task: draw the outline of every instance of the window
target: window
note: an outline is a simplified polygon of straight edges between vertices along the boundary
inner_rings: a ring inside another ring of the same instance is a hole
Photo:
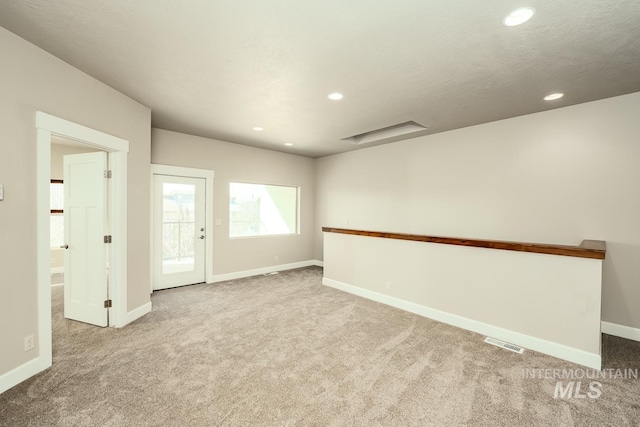
[[[63,213],[64,201],[64,188],[62,180],[56,180],[52,179],[50,186],[50,247],[59,247],[64,245],[64,217]]]
[[[254,184],[230,182],[230,237],[243,237],[275,235],[298,234],[298,187],[260,184]]]

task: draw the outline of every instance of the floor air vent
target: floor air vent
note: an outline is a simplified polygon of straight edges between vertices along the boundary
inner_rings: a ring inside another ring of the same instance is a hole
[[[487,337],[486,337],[484,341],[486,343],[502,348],[506,349],[510,351],[515,352],[519,354],[522,354],[524,350],[523,348],[516,345],[504,342],[493,338]]]

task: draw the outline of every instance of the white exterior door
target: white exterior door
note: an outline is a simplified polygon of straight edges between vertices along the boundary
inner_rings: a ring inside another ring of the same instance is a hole
[[[107,153],[103,152],[88,153],[64,156],[64,232],[66,248],[64,266],[65,277],[64,294],[64,317],[104,327],[108,325],[108,309],[104,307],[108,292],[107,273],[107,246],[104,242],[104,237],[107,233],[107,180],[104,175],[107,165]]]
[[[205,282],[205,243],[207,236],[205,228],[205,179],[188,177],[153,174],[153,240],[154,244],[153,253],[154,260],[153,289],[156,290],[185,285]]]

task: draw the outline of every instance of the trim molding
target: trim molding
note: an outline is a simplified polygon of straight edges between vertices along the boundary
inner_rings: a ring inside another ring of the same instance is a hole
[[[52,267],[51,270],[51,274],[57,274],[64,273],[64,267]]]
[[[601,324],[601,332],[607,334],[631,340],[636,341],[640,341],[640,329],[613,323],[602,321]]]
[[[601,356],[578,349],[495,326],[407,301],[323,277],[322,283],[327,286],[403,310],[444,323],[467,330],[509,342],[523,347],[532,350],[595,369],[601,370]]]
[[[37,357],[0,376],[0,394],[3,393],[13,387],[29,378],[46,369],[49,366],[42,366],[42,362],[40,357]]]
[[[129,141],[69,121],[37,110],[35,116],[36,138],[36,214],[37,249],[36,254],[37,276],[37,326],[38,356],[37,369],[17,367],[22,372],[28,372],[32,375],[52,366],[51,305],[51,250],[49,238],[49,219],[50,213],[49,196],[51,177],[51,136],[56,135],[109,152],[110,166],[114,174],[110,187],[112,199],[109,208],[111,233],[114,237],[114,243],[109,247],[110,271],[109,293],[115,305],[109,316],[110,326],[123,326],[126,314],[127,298],[127,172]]]
[[[149,302],[131,311],[126,314],[125,324],[128,324],[138,319],[152,311],[152,304],[153,303]]]
[[[36,127],[40,129],[47,129],[53,134],[60,135],[99,149],[110,151],[119,151],[129,153],[129,141],[93,129],[37,110],[36,115]]]
[[[128,209],[127,205],[128,189],[128,151],[109,152],[109,166],[113,173],[113,177],[109,186],[109,226],[115,242],[109,245],[109,260],[108,267],[111,285],[109,289],[109,296],[115,304],[115,310],[109,310],[109,322],[111,327],[121,327],[126,325],[125,317],[127,313],[128,283],[127,267],[128,263]]]
[[[236,272],[214,275],[214,279],[211,283],[215,283],[249,277],[273,272],[282,271],[311,266],[317,266],[320,261],[314,260],[309,260],[305,261],[271,266],[255,269]]]
[[[324,267],[324,262],[321,260],[314,260],[310,261],[314,264],[311,264],[319,267]]]

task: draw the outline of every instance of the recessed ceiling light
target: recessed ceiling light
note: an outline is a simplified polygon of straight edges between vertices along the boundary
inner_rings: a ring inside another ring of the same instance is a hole
[[[552,93],[554,94],[550,94],[544,97],[544,100],[548,101],[555,100],[562,98],[565,95],[562,93]]]
[[[335,92],[328,95],[328,98],[332,100],[340,100],[343,98],[343,94],[336,92]]]
[[[261,127],[253,127],[253,130],[256,131],[262,131],[265,130]]]
[[[516,26],[522,24],[530,19],[535,13],[535,9],[532,7],[523,7],[525,8],[520,8],[513,11],[503,19],[503,24],[507,26]]]
[[[291,143],[286,143],[283,145],[288,146],[292,146],[295,144]]]

